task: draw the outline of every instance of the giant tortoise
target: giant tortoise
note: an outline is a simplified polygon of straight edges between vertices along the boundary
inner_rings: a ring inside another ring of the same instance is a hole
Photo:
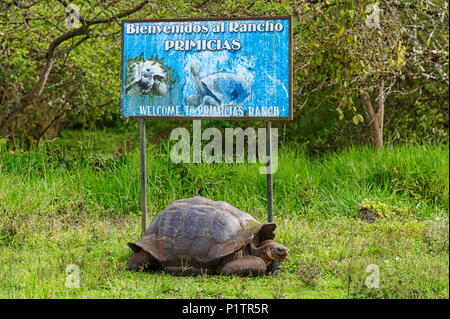
[[[282,245],[274,241],[274,230],[276,226],[274,223],[261,223],[248,214],[223,201],[214,201],[198,196],[176,201],[159,213],[139,240],[128,244],[134,253],[126,264],[126,269],[133,271],[153,271],[158,270],[177,275],[214,274],[246,276],[267,275],[279,275],[282,261],[287,257],[288,249]]]
[[[191,106],[215,106],[231,104],[235,105],[239,105],[246,101],[251,95],[251,87],[247,80],[240,74],[221,72],[211,74],[201,79],[199,75],[199,67],[196,65],[191,66],[191,71],[193,78],[194,87],[198,93],[189,96],[186,101],[186,105]]]

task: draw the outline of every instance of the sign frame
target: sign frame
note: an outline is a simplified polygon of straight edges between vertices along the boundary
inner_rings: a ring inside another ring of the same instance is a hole
[[[162,19],[129,19],[121,20],[121,53],[120,92],[120,119],[158,119],[181,120],[240,120],[261,121],[259,120],[269,121],[273,120],[278,121],[292,121],[294,108],[293,105],[293,27],[292,16],[289,15],[285,16],[273,16],[237,17],[225,17],[203,18]],[[289,117],[217,117],[195,116],[168,117],[162,116],[124,116],[123,113],[123,82],[124,44],[124,23],[157,22],[182,22],[215,21],[252,20],[279,20],[281,19],[289,21],[289,28],[288,32],[289,42],[288,47],[289,57]]]

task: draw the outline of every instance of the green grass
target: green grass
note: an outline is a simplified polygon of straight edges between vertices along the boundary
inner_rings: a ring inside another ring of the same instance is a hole
[[[388,149],[379,154],[366,147],[348,149],[318,158],[311,158],[292,145],[280,149],[278,170],[274,176],[274,216],[278,225],[276,238],[291,250],[279,277],[242,278],[214,276],[176,277],[160,273],[128,273],[123,268],[131,253],[125,242],[137,240],[140,230],[139,154],[134,134],[119,135],[109,132],[65,132],[62,138],[49,142],[40,148],[12,154],[4,149],[0,154],[0,298],[448,298],[449,274],[448,218],[449,208],[449,146],[409,144]],[[266,208],[266,181],[257,164],[173,164],[169,158],[170,143],[147,146],[148,220],[152,218],[174,200],[201,194],[214,200],[224,200],[264,221]],[[80,270],[80,288],[66,288],[66,266],[76,264]],[[378,265],[380,272],[380,288],[367,288],[365,282],[370,273],[365,270],[370,263]],[[368,211],[375,219],[374,223],[365,220]]]

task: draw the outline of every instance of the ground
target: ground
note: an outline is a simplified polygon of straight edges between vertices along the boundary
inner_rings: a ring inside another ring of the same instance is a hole
[[[124,270],[124,265],[132,253],[125,243],[139,239],[140,223],[139,154],[135,144],[126,138],[103,132],[70,133],[36,150],[10,152],[3,149],[0,154],[0,298],[448,298],[449,275],[448,212],[448,145],[406,145],[387,148],[381,155],[368,148],[353,148],[319,158],[310,158],[301,151],[288,146],[281,148],[278,171],[274,176],[274,216],[277,224],[276,239],[290,249],[290,254],[283,266],[280,276],[251,278],[212,276],[176,277],[162,273],[132,273]],[[173,201],[180,198],[201,195],[216,200],[224,200],[249,213],[261,221],[265,221],[265,175],[259,175],[258,164],[172,164],[168,158],[168,145],[148,145],[148,221]]]

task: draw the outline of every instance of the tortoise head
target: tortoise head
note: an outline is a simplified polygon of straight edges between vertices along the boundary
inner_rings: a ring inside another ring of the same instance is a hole
[[[263,248],[262,254],[262,258],[268,261],[276,261],[280,262],[287,258],[288,253],[288,249],[284,246],[283,245],[272,240],[266,240],[260,243],[260,247]]]
[[[272,261],[283,261],[287,257],[288,253],[288,249],[281,244],[273,240],[275,236],[274,231],[276,227],[276,224],[271,222],[263,224],[257,235],[258,241],[257,247],[253,246],[254,252],[262,258],[268,263]]]
[[[200,69],[198,65],[196,64],[192,64],[190,68],[192,75],[195,77],[199,76],[199,73]]]
[[[140,83],[141,88],[144,93],[151,92],[156,95],[165,95],[167,88],[166,84],[167,76],[166,72],[161,64],[154,61],[145,61],[142,65],[142,69]]]

